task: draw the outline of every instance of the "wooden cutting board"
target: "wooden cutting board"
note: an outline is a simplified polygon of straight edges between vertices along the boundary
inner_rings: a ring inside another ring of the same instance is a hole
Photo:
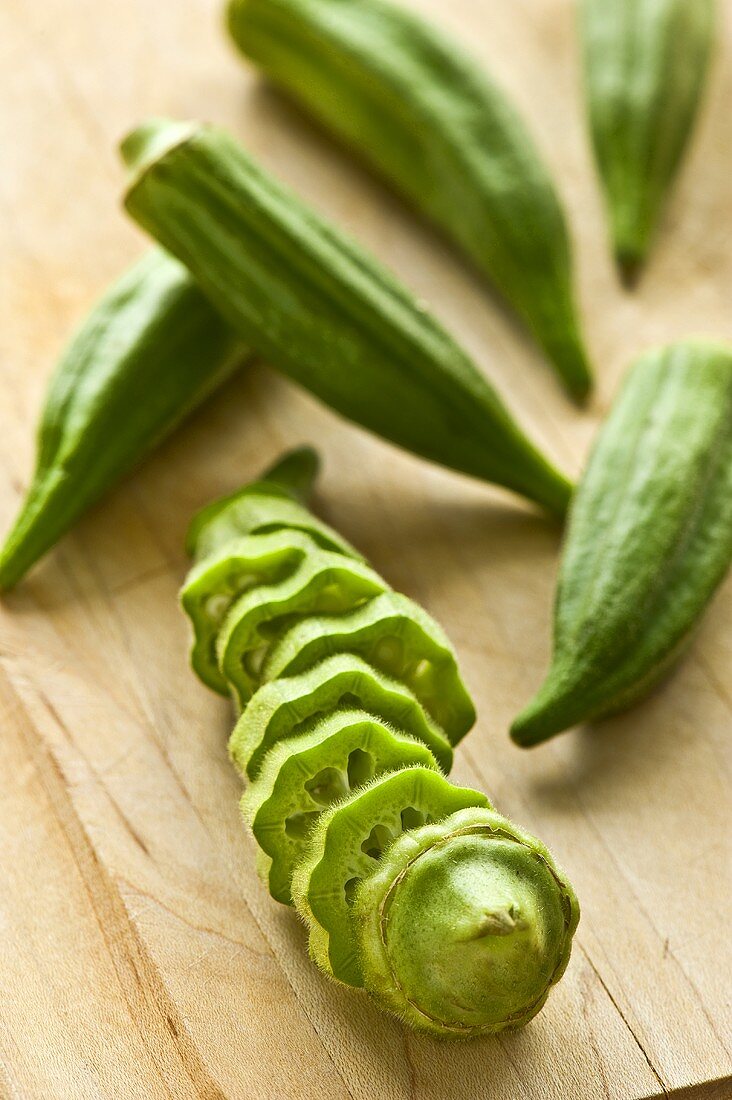
[[[1,607],[0,658],[3,766],[0,770],[0,1094],[10,1098],[386,1098],[518,1100],[732,1096],[730,996],[730,745],[732,730],[732,585],[726,585],[704,622],[692,652],[662,691],[628,715],[525,753],[509,743],[506,726],[537,685],[546,665],[559,532],[519,501],[417,461],[347,425],[261,364],[238,377],[129,481],[92,513]],[[226,759],[229,708],[195,681],[187,666],[187,630],[175,598],[187,565],[181,543],[189,516],[204,502],[254,476],[282,447],[316,440],[326,463],[317,506],[394,585],[425,604],[451,633],[478,703],[480,721],[458,754],[455,777],[488,790],[500,809],[543,837],[571,873],[584,914],[569,971],[539,1018],[522,1032],[466,1045],[444,1045],[410,1034],[358,996],[330,985],[307,960],[299,922],[267,897],[254,872],[254,850],[237,817],[238,782]],[[3,0],[0,10],[0,214],[3,236],[0,270],[0,521],[9,523],[30,473],[33,428],[51,366],[68,333],[109,280],[147,245],[118,209],[123,176],[114,147],[124,131],[148,113],[206,117],[229,126],[263,162],[393,267],[467,345],[527,426],[562,466],[576,474],[629,360],[648,344],[694,333],[732,337],[732,6],[724,3],[724,34],[701,124],[643,284],[632,296],[620,290],[608,257],[603,216],[583,123],[572,4],[564,0],[419,0],[419,7],[473,47],[521,106],[560,183],[576,241],[581,304],[600,382],[592,409],[580,415],[566,402],[546,365],[481,283],[373,179],[235,59],[222,34],[215,0],[45,0]]]

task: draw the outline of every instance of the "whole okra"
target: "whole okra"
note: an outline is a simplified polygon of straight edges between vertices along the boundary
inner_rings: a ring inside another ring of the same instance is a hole
[[[534,745],[573,725],[619,711],[643,696],[662,678],[684,648],[709,601],[728,570],[732,556],[732,350],[726,345],[688,340],[648,354],[635,364],[597,441],[573,503],[566,536],[555,607],[554,652],[551,668],[539,693],[513,724],[512,737],[523,746]]]
[[[228,28],[239,49],[384,177],[449,237],[483,274],[487,276],[528,327],[575,398],[583,399],[591,387],[591,378],[573,299],[570,243],[564,213],[552,181],[522,120],[502,92],[454,42],[413,14],[383,0],[230,0],[227,11]]]
[[[185,263],[205,293],[242,336],[275,365],[343,415],[407,449],[452,468],[503,485],[561,515],[570,496],[570,487],[526,438],[486,379],[430,314],[378,264],[260,169],[226,131],[207,125],[150,120],[127,138],[122,149],[133,175],[125,206],[139,223]]]
[[[48,390],[38,430],[35,471],[18,516],[0,552],[0,588],[11,588],[83,513],[230,375],[243,360],[245,349],[178,261],[155,248],[120,278],[93,308],[65,351]]]
[[[230,741],[230,757],[248,783],[241,810],[260,848],[258,868],[275,900],[295,905],[308,925],[310,953],[325,973],[343,983],[368,990],[382,1006],[415,1027],[443,1037],[465,1038],[523,1025],[537,1013],[567,964],[579,912],[573,890],[544,846],[495,812],[481,792],[452,786],[441,771],[450,769],[454,747],[475,722],[473,705],[461,679],[452,647],[438,625],[409,599],[392,591],[347,544],[307,511],[301,499],[315,470],[312,451],[293,452],[252,485],[204,510],[192,525],[189,547],[197,559],[181,595],[194,629],[193,664],[206,683],[229,688],[241,713]],[[220,681],[214,684],[210,669],[216,660]]]
[[[616,259],[625,280],[631,282],[645,260],[671,183],[676,176],[693,127],[706,79],[715,27],[716,0],[581,0],[580,21],[591,134],[607,204]]]

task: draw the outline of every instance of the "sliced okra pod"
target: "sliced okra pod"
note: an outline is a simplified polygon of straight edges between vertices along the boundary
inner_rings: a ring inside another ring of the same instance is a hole
[[[253,781],[242,799],[242,811],[265,857],[259,866],[274,899],[287,904],[292,904],[291,887],[294,870],[307,854],[310,829],[325,808],[348,797],[350,793],[376,777],[412,765],[435,769],[438,763],[425,745],[386,725],[362,710],[336,710],[312,724],[308,731],[281,741],[268,753],[257,779]]]
[[[79,517],[233,373],[246,354],[242,345],[178,261],[155,248],[120,278],[95,305],[62,356],[48,390],[38,429],[36,467],[20,511],[0,553],[0,588],[11,588]]]
[[[230,0],[227,11],[229,31],[239,50],[369,164],[441,230],[497,288],[527,326],[570,391],[578,400],[585,397],[592,383],[573,298],[570,241],[563,209],[552,180],[521,118],[500,89],[446,35],[407,10],[383,0]]]
[[[414,298],[358,246],[328,224],[259,167],[226,131],[209,125],[151,120],[132,133],[122,147],[133,176],[124,202],[130,215],[186,264],[205,293],[242,336],[277,367],[344,416],[418,455],[519,492],[557,515],[565,512],[571,490],[567,483],[526,438],[489,383],[455,342]]]
[[[344,707],[357,707],[427,745],[443,771],[450,772],[454,751],[444,733],[405,684],[384,674],[354,653],[339,653],[321,661],[303,673],[275,679],[263,684],[252,697],[242,713],[230,738],[229,747],[231,759],[244,778],[255,779],[269,750],[281,740],[293,736],[318,717]]]
[[[688,340],[643,356],[632,369],[598,439],[577,492],[566,535],[555,606],[554,653],[550,670],[538,694],[512,725],[512,736],[520,745],[534,745],[574,725],[620,711],[649,692],[678,658],[732,561],[732,348],[719,344]]]
[[[585,75],[591,135],[607,205],[616,260],[625,281],[632,282],[646,258],[669,189],[680,167],[694,124],[707,75],[716,22],[716,0],[580,0],[580,27],[585,59]]]
[[[439,769],[450,769],[453,746],[474,722],[474,708],[460,677],[454,653],[440,628],[410,600],[393,592],[354,554],[318,540],[299,512],[289,528],[280,506],[284,496],[263,491],[259,481],[256,532],[250,528],[246,492],[205,508],[194,522],[190,548],[197,556],[183,602],[196,635],[193,652],[218,653],[220,677],[244,709],[229,742],[231,759],[250,784],[242,799],[242,814],[259,846],[258,870],[276,901],[295,905],[308,926],[311,955],[328,976],[367,990],[385,1007],[418,1028],[446,1037],[468,1037],[522,1025],[536,1013],[566,965],[579,910],[572,889],[542,846],[493,812],[483,793],[453,786]],[[265,480],[307,490],[306,464],[315,469],[310,451],[290,454]],[[269,571],[254,565],[290,547],[285,566]],[[220,600],[228,609],[223,618],[210,612]],[[210,662],[195,666],[210,683]],[[266,522],[266,501],[271,501],[274,530]]]
[[[416,697],[433,720],[439,724],[454,747],[475,723],[475,710],[469,695],[461,679],[454,650],[441,628],[424,610],[403,594],[388,591],[371,599],[356,610],[344,615],[315,615],[295,623],[272,644],[262,664],[262,677],[264,681],[297,674],[335,652],[357,653],[377,669],[405,684]]]
[[[277,645],[282,634],[287,638],[289,624],[309,623],[323,613],[330,613],[339,620],[342,613],[361,607],[386,588],[386,583],[366,564],[343,555],[321,550],[304,535],[298,539],[306,543],[300,563],[287,576],[268,585],[258,585],[243,594],[234,602],[221,625],[217,641],[217,653],[220,673],[228,684],[238,705],[243,708],[259,684],[261,670],[267,663],[270,648]]]

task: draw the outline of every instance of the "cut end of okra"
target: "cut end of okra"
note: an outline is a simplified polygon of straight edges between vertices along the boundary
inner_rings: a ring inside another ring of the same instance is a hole
[[[386,852],[376,870],[357,887],[351,911],[364,986],[383,1007],[413,1027],[444,1038],[472,1038],[524,1025],[539,1011],[569,962],[572,937],[579,919],[579,907],[572,888],[543,845],[490,809],[466,809],[435,825],[426,825],[400,836]]]
[[[175,120],[159,117],[148,117],[125,137],[120,144],[120,151],[124,162],[132,175],[143,171],[158,159],[189,139],[196,131],[200,124],[195,122]]]

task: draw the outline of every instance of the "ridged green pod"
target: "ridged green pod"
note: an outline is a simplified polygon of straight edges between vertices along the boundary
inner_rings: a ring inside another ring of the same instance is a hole
[[[647,354],[635,364],[597,441],[574,501],[567,530],[555,607],[554,652],[551,668],[539,693],[513,724],[512,736],[520,745],[534,745],[573,725],[619,711],[643,696],[662,678],[680,653],[732,561],[732,349],[725,345],[690,340]]]
[[[580,0],[580,20],[591,136],[607,203],[616,260],[626,281],[631,282],[646,258],[669,189],[680,166],[694,124],[707,75],[716,22],[716,0]]]
[[[446,466],[506,486],[560,515],[567,506],[571,488],[526,439],[490,385],[458,346],[422,307],[374,261],[261,170],[226,132],[213,126],[152,120],[128,136],[122,149],[134,175],[125,200],[130,215],[187,265],[203,290],[231,324],[274,364],[341,414],[409,450]]]
[[[448,236],[517,311],[575,398],[583,399],[592,384],[573,299],[569,235],[558,194],[523,121],[498,87],[447,36],[408,11],[383,0],[230,0],[226,15],[231,36],[240,50],[388,181]]]
[[[197,287],[181,263],[155,248],[120,278],[96,304],[72,340],[59,363],[47,393],[38,429],[36,467],[20,511],[0,553],[0,588],[10,588],[74,524],[79,517],[202,402],[244,361],[245,349]]]
[[[189,546],[197,556],[182,599],[194,629],[195,668],[210,683],[212,653],[218,656],[218,674],[243,708],[229,742],[230,759],[250,783],[241,800],[242,814],[259,846],[257,868],[276,901],[295,905],[308,926],[310,954],[329,978],[371,991],[381,1005],[420,1029],[451,1038],[489,1033],[526,1022],[539,1008],[566,965],[579,910],[571,889],[542,846],[493,813],[483,793],[453,786],[439,770],[451,767],[453,747],[476,717],[450,644],[436,623],[409,599],[391,591],[355,553],[338,549],[303,505],[318,463],[310,450],[301,449],[286,456],[254,484],[255,510],[245,489],[205,508],[193,522]],[[281,503],[288,497],[299,505],[288,527]],[[430,851],[413,873],[411,853]],[[340,608],[322,614],[323,596]],[[394,909],[395,923],[383,915],[386,903]],[[278,554],[281,568],[264,569]],[[466,843],[478,844],[479,853],[463,851]],[[271,503],[272,528],[266,523],[267,501]],[[253,514],[260,529],[248,526]]]

